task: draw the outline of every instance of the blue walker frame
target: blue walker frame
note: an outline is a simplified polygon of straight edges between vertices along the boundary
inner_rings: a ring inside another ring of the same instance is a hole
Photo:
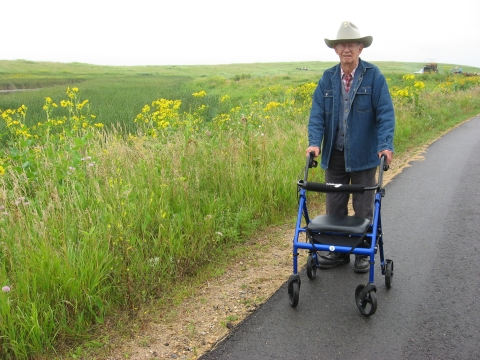
[[[298,249],[308,250],[309,254],[307,260],[307,276],[311,280],[315,277],[317,268],[319,268],[317,251],[331,251],[335,252],[369,256],[370,261],[369,274],[369,282],[358,286],[355,291],[355,298],[356,304],[361,314],[368,317],[374,314],[377,308],[375,277],[375,255],[379,249],[381,271],[385,278],[385,284],[388,290],[391,286],[393,275],[393,261],[384,258],[383,239],[381,216],[381,201],[385,194],[385,190],[382,185],[384,171],[388,170],[388,165],[385,164],[385,156],[381,156],[378,177],[378,184],[373,187],[366,187],[359,185],[330,184],[307,182],[309,168],[316,167],[317,163],[312,152],[307,158],[303,180],[298,181],[299,203],[295,232],[293,240],[293,273],[290,277],[287,284],[290,305],[295,308],[298,304],[301,281],[298,271]],[[375,191],[375,198],[374,215],[372,221],[354,216],[346,216],[334,217],[327,215],[319,215],[312,220],[309,216],[307,205],[307,191],[324,192],[360,193],[366,191]],[[338,239],[333,242],[318,241],[324,235],[328,239]],[[306,241],[300,241],[300,236],[305,233]],[[301,226],[303,220],[306,226]]]

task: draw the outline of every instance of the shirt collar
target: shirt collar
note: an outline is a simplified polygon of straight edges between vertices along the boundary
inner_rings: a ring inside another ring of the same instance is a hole
[[[358,63],[356,67],[351,73],[353,79],[354,77],[355,72],[358,67]],[[342,68],[340,66],[341,70],[341,78],[342,80],[345,74]]]

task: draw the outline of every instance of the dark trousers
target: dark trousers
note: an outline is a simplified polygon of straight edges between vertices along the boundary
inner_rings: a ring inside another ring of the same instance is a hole
[[[359,184],[370,187],[376,185],[376,172],[377,168],[373,168],[354,172],[345,172],[345,165],[344,152],[333,149],[330,159],[328,168],[325,173],[325,182],[339,184]],[[375,191],[366,191],[362,194],[353,194],[352,201],[355,215],[373,220]],[[348,215],[348,203],[350,194],[342,193],[326,193],[326,213],[332,215]]]

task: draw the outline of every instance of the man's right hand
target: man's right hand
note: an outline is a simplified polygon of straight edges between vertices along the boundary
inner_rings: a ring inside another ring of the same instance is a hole
[[[307,158],[309,156],[311,152],[314,152],[314,157],[318,157],[319,156],[321,152],[319,147],[315,146],[311,146],[306,149],[306,154]]]

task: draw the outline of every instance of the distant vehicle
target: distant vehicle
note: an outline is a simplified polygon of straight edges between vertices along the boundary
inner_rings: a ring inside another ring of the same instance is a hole
[[[427,64],[421,69],[413,73],[417,74],[432,73],[438,73],[437,64],[432,62]]]
[[[437,65],[438,64],[431,62],[433,63],[426,64],[423,69],[423,73],[429,73],[433,72],[436,73],[438,72]]]
[[[461,66],[460,68],[457,66],[455,67],[452,69],[451,68],[451,73],[456,74],[462,74],[462,70]]]

